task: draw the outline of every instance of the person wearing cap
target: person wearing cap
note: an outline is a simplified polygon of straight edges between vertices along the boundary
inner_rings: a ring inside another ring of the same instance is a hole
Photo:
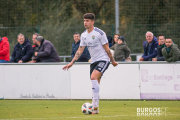
[[[2,37],[2,39],[0,35],[0,63],[8,63],[10,58],[10,48],[9,44],[8,39],[7,37]]]
[[[30,61],[33,54],[33,50],[29,39],[25,38],[23,34],[21,33],[19,33],[17,37],[17,39],[18,43],[14,46],[14,48],[13,52],[11,56],[10,62],[19,63],[27,62]]]
[[[146,41],[143,42],[143,44],[144,52],[142,56],[139,60],[140,61],[152,61],[152,58],[154,58],[158,55],[157,54],[158,40],[157,39],[153,34],[152,32],[148,31],[146,33]]]
[[[126,59],[130,56],[130,52],[131,52],[129,48],[127,46],[123,36],[120,36],[117,41],[117,43],[113,45],[110,49],[114,50],[114,57],[115,61],[121,61],[122,62],[123,61],[124,63],[125,59]]]
[[[39,59],[40,62],[60,62],[60,58],[54,46],[50,41],[46,40],[41,36],[37,36],[37,38],[36,38],[38,46],[39,46],[38,51],[39,52],[35,52],[34,55],[35,56]]]

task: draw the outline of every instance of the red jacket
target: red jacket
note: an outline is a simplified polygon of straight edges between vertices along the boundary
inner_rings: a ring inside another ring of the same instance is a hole
[[[0,43],[0,60],[4,60],[9,61],[10,57],[10,49],[8,39],[7,37],[3,37],[1,42]]]

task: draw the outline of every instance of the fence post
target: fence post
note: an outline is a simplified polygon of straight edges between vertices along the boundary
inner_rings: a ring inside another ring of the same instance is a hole
[[[40,30],[39,32],[39,25],[37,25],[37,32],[39,35]]]

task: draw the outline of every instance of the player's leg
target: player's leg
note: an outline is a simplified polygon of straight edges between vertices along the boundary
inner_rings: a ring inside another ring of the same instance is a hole
[[[95,69],[94,69],[91,75],[92,89],[92,96],[93,96],[92,100],[92,104],[94,108],[94,112],[92,113],[96,114],[99,113],[98,107],[99,105],[99,93],[100,87],[99,88],[100,79],[101,75],[102,77],[102,73]]]

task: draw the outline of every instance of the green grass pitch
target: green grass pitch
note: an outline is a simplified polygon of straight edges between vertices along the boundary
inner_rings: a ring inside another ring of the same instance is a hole
[[[81,107],[83,103],[87,102],[91,102],[91,100],[0,100],[0,120],[43,120],[41,119],[50,120],[54,119],[57,120],[67,120],[71,119],[80,120],[120,120],[142,120],[146,119],[163,120],[180,120],[180,101],[144,101],[136,100],[138,101],[130,100],[123,101],[121,100],[100,100],[100,114],[92,115],[84,115],[81,111]],[[137,108],[152,108],[165,107],[167,107],[166,112],[165,114],[158,116],[137,116]]]

